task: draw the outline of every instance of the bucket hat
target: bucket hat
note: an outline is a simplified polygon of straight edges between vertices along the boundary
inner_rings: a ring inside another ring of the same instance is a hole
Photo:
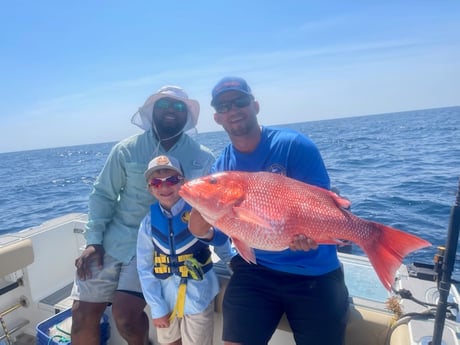
[[[150,130],[153,126],[153,110],[155,102],[160,99],[166,97],[181,101],[185,103],[187,107],[187,121],[183,129],[184,132],[196,127],[200,110],[200,107],[198,101],[189,98],[186,92],[181,88],[177,86],[168,85],[162,87],[155,93],[148,97],[143,106],[132,116],[131,121],[133,124],[145,130]]]

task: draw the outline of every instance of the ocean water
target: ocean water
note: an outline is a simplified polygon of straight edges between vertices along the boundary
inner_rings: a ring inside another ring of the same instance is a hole
[[[460,106],[452,107],[298,123],[281,126],[296,129],[306,134],[318,145],[329,172],[332,184],[352,203],[352,211],[360,217],[389,225],[417,235],[431,242],[433,246],[408,255],[404,262],[420,261],[431,264],[438,247],[446,243],[450,212],[455,200],[460,176]],[[94,181],[114,143],[104,143],[0,154],[0,233],[13,232],[38,225],[47,220],[70,212],[87,212],[87,200]],[[197,134],[196,139],[212,149],[217,155],[229,141],[224,131]],[[454,275],[460,277],[460,268],[456,267]],[[353,252],[362,254],[359,248],[354,246]]]

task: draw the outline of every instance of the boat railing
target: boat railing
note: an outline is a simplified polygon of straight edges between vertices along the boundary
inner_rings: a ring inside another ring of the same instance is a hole
[[[11,236],[0,246],[0,262],[2,263],[0,267],[0,276],[5,285],[0,288],[0,296],[8,293],[23,285],[23,281],[22,268],[31,264],[34,260],[34,255],[31,239],[22,239]],[[9,314],[23,307],[27,307],[28,301],[26,297],[21,296],[16,304],[6,307],[2,310],[0,310],[0,325],[3,332],[0,336],[0,341],[5,340],[7,344],[12,343],[11,338],[13,334],[27,325],[31,321],[23,320],[10,328],[4,318]]]

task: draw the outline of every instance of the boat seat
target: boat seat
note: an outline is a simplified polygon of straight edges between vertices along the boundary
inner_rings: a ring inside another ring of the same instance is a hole
[[[4,245],[0,243],[0,277],[3,277],[7,275],[15,272],[33,263],[34,259],[34,255],[32,243],[31,239],[20,239]]]

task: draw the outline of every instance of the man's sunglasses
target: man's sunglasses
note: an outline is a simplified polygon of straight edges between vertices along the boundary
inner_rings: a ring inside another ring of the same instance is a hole
[[[217,103],[214,107],[217,113],[225,113],[231,110],[232,106],[234,105],[238,108],[242,108],[246,107],[250,104],[253,99],[249,96],[245,95],[229,101],[220,103]]]
[[[166,99],[167,98],[162,98],[155,102],[154,107],[156,109],[163,109],[161,110],[172,108],[174,111],[183,112],[187,111],[187,107],[185,103],[181,101]]]
[[[163,178],[154,178],[150,180],[149,185],[150,187],[159,188],[164,183],[168,186],[173,186],[177,184],[184,179],[184,177],[179,175],[174,175],[172,176],[171,176]]]

